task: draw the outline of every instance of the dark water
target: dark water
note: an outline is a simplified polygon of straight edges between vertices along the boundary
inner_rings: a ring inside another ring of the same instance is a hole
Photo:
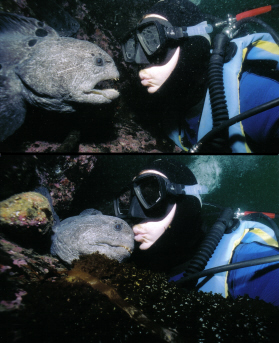
[[[96,0],[94,3],[94,11],[97,15],[99,20],[107,29],[111,30],[116,37],[120,37],[124,35],[128,29],[134,26],[145,12],[153,5],[159,1],[157,0]],[[252,9],[264,6],[277,4],[278,0],[207,0],[192,0],[192,2],[199,6],[204,13],[210,14],[223,19],[226,19],[228,12],[234,16],[239,13]],[[272,12],[261,15],[260,18],[277,30],[279,29],[278,16],[278,11],[274,11]],[[84,2],[89,9],[92,2],[88,0],[84,0]],[[262,30],[256,31],[261,33]]]
[[[234,209],[271,212],[279,212],[278,206],[279,202],[279,180],[278,176],[279,164],[279,160],[278,156],[243,156],[239,155],[231,156],[182,156],[158,155],[154,156],[148,155],[103,155],[98,157],[98,161],[94,171],[91,185],[87,185],[80,191],[83,195],[78,203],[79,209],[91,207],[98,208],[108,205],[105,208],[107,212],[112,211],[111,201],[114,193],[121,189],[127,183],[149,162],[157,158],[166,159],[171,158],[177,160],[186,165],[193,171],[200,184],[206,185],[209,189],[209,194],[202,196],[204,202],[211,202],[230,207]]]
[[[98,0],[94,2],[96,5],[95,10],[98,15],[100,22],[102,22],[107,29],[111,30],[116,37],[120,37],[127,32],[128,29],[134,26],[145,12],[147,10],[153,5],[159,1],[156,0]],[[269,5],[273,5],[279,2],[275,0],[208,0],[192,0],[192,2],[199,6],[201,10],[205,13],[213,15],[222,19],[226,19],[227,14],[237,15],[239,13],[252,9]],[[272,26],[275,30],[279,30],[278,14],[278,10],[261,15],[259,18],[263,20],[268,24]],[[263,32],[262,28],[256,27],[257,32]],[[85,5],[91,1],[84,0]]]

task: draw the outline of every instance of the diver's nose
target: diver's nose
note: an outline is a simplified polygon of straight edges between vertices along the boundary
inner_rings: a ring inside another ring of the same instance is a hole
[[[140,218],[126,218],[125,220],[129,226],[133,229],[133,227],[141,222],[143,220]]]
[[[143,232],[142,233],[143,229],[142,228],[140,229],[138,225],[139,224],[135,225],[134,225],[132,229],[133,229],[134,235],[142,234]]]
[[[139,72],[139,77],[141,80],[148,79],[149,77],[148,73],[145,71],[146,67],[145,65]]]

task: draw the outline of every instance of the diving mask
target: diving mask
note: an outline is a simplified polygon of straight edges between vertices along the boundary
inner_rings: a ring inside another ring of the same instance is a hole
[[[172,183],[167,179],[159,175],[150,173],[146,173],[139,176],[134,179],[131,184],[130,184],[122,190],[114,200],[115,216],[122,218],[158,218],[163,216],[169,203],[175,203],[175,197],[179,195],[191,195],[196,196],[200,201],[200,194],[207,194],[208,190],[206,186],[202,186],[198,184],[192,185],[188,185]]]
[[[164,55],[164,52],[169,45],[179,45],[180,39],[186,39],[191,36],[201,35],[203,36],[213,31],[212,26],[205,21],[190,27],[173,27],[168,21],[157,18],[146,18],[134,29],[127,34],[123,40],[122,45],[122,49],[125,61],[130,63],[143,64],[149,64],[161,55]]]

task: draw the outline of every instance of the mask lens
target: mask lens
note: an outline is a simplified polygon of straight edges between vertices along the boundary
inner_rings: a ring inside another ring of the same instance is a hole
[[[139,180],[139,181],[135,189],[137,195],[143,206],[147,209],[148,209],[154,206],[161,198],[161,193],[160,186],[159,182],[157,178],[152,176],[150,176]]]
[[[152,24],[150,25],[145,27],[141,30],[139,29],[138,33],[138,37],[140,41],[142,46],[147,54],[150,55],[154,54],[159,48],[160,46],[160,40],[159,33],[157,29],[156,25]]]
[[[134,37],[130,37],[123,45],[123,50],[124,58],[126,62],[132,62],[135,60],[136,48],[136,42]]]
[[[127,215],[130,208],[132,197],[132,192],[130,188],[125,188],[121,193],[119,197],[118,198],[118,206],[119,214],[123,215]]]

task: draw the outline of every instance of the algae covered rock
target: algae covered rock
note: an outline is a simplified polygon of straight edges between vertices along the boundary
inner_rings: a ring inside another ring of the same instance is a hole
[[[156,343],[168,341],[174,343],[183,342],[241,342],[245,343],[264,342],[278,342],[278,327],[279,309],[258,299],[251,299],[247,297],[229,298],[225,299],[220,294],[216,294],[194,291],[186,292],[178,287],[173,283],[169,283],[164,275],[141,269],[130,263],[120,263],[97,253],[83,257],[74,263],[74,268],[69,272],[68,277],[63,277],[31,285],[26,289],[27,293],[23,298],[23,309],[6,314],[4,322],[8,340],[13,341],[13,327],[18,327],[17,336],[18,342],[32,342],[51,343],[63,341],[72,342],[107,342]],[[169,340],[164,340],[153,331],[155,325],[176,333],[176,338]],[[141,316],[149,319],[149,325],[144,325],[136,319]],[[116,305],[115,296],[124,303],[123,307]],[[88,278],[79,278],[84,273],[88,274]],[[127,315],[130,309],[134,311],[131,315]],[[100,286],[95,288],[96,283]]]
[[[36,192],[26,192],[24,193],[17,194],[1,202],[0,203],[0,224],[6,234],[15,234],[32,233],[42,235],[46,235],[50,230],[53,223],[53,217],[50,205],[48,199],[42,195]]]

